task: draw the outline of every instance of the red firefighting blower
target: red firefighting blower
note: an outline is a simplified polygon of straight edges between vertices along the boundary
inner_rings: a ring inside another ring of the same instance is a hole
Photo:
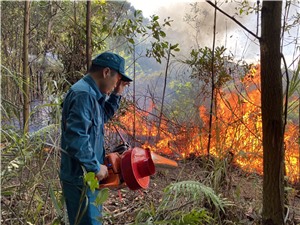
[[[150,176],[154,174],[156,166],[165,167],[176,167],[178,166],[177,162],[161,156],[153,152],[151,152],[149,148],[144,149],[137,147],[131,148],[124,140],[121,134],[118,132],[120,136],[124,143],[113,150],[113,152],[108,154],[105,159],[105,164],[108,168],[108,172],[109,174],[107,178],[101,181],[99,188],[118,188],[127,186],[131,190],[145,189],[149,187],[150,180]]]

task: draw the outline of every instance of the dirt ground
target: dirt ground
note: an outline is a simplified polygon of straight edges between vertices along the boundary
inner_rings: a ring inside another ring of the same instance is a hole
[[[130,224],[134,223],[134,218],[141,209],[147,207],[152,203],[157,206],[162,199],[164,188],[170,184],[179,181],[194,180],[202,182],[206,177],[210,169],[204,165],[203,160],[199,159],[180,161],[178,168],[172,169],[158,168],[155,175],[152,176],[149,188],[145,190],[132,191],[127,188],[119,190],[111,190],[109,199],[104,205],[104,211],[105,219],[104,224]],[[262,207],[262,177],[256,174],[248,173],[233,165],[229,165],[226,170],[226,174],[221,182],[219,193],[224,197],[233,202],[234,206],[226,211],[226,219],[228,221],[221,224],[245,224],[250,225],[259,224]],[[290,186],[289,191],[289,199],[288,214],[286,217],[287,224],[300,225],[300,193],[299,188]],[[232,220],[232,223],[227,222]]]

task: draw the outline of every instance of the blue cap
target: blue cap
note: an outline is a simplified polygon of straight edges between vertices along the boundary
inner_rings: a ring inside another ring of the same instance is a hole
[[[122,75],[122,76],[121,80],[125,81],[130,82],[133,80],[126,75],[125,74],[125,59],[117,54],[109,52],[104,52],[95,57],[92,61],[92,64],[103,67],[108,67],[116,71]]]

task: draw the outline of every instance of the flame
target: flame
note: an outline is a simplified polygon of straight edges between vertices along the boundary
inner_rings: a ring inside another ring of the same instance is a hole
[[[262,129],[262,123],[260,103],[260,65],[252,67],[242,80],[238,79],[234,81],[236,89],[240,90],[239,92],[225,88],[216,90],[216,98],[217,106],[213,114],[212,129],[212,135],[210,153],[217,157],[227,157],[229,152],[234,155],[234,162],[247,171],[262,174],[263,170]],[[203,106],[199,106],[199,116],[202,122],[202,127],[191,124],[178,126],[174,121],[170,121],[163,117],[160,128],[160,134],[158,139],[158,119],[152,112],[155,107],[152,101],[146,111],[136,110],[136,128],[135,126],[136,139],[141,143],[141,147],[150,149],[157,152],[174,155],[179,158],[184,158],[188,157],[192,154],[197,155],[207,154],[209,115],[209,109]],[[299,174],[299,145],[298,141],[299,127],[291,122],[287,124],[284,140],[285,146],[285,153],[286,171],[290,181],[294,182],[300,179]],[[121,123],[125,126],[129,135],[133,135],[133,106],[131,106],[125,115],[119,118]]]

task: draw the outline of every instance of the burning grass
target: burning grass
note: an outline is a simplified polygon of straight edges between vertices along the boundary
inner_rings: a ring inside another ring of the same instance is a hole
[[[213,113],[212,136],[210,154],[217,157],[224,157],[229,153],[233,155],[233,161],[246,171],[262,174],[263,169],[262,130],[262,123],[260,101],[260,66],[253,66],[243,79],[236,79],[230,86],[215,90],[216,94],[215,105]],[[207,151],[209,110],[203,106],[199,106],[199,113],[202,123],[200,126],[190,121],[186,124],[178,124],[163,117],[160,129],[162,130],[158,133],[157,118],[152,111],[155,106],[153,104],[145,111],[136,110],[136,125],[133,129],[133,107],[125,113],[125,115],[119,118],[121,122],[127,129],[128,134],[132,136],[134,128],[136,134],[140,134],[136,138],[138,142],[143,143],[141,147],[149,147],[154,151],[178,158],[184,158],[188,157],[192,154],[198,156],[207,154]],[[286,171],[288,178],[292,183],[300,180],[299,146],[298,141],[299,127],[291,121],[288,121],[286,128],[284,142]]]

